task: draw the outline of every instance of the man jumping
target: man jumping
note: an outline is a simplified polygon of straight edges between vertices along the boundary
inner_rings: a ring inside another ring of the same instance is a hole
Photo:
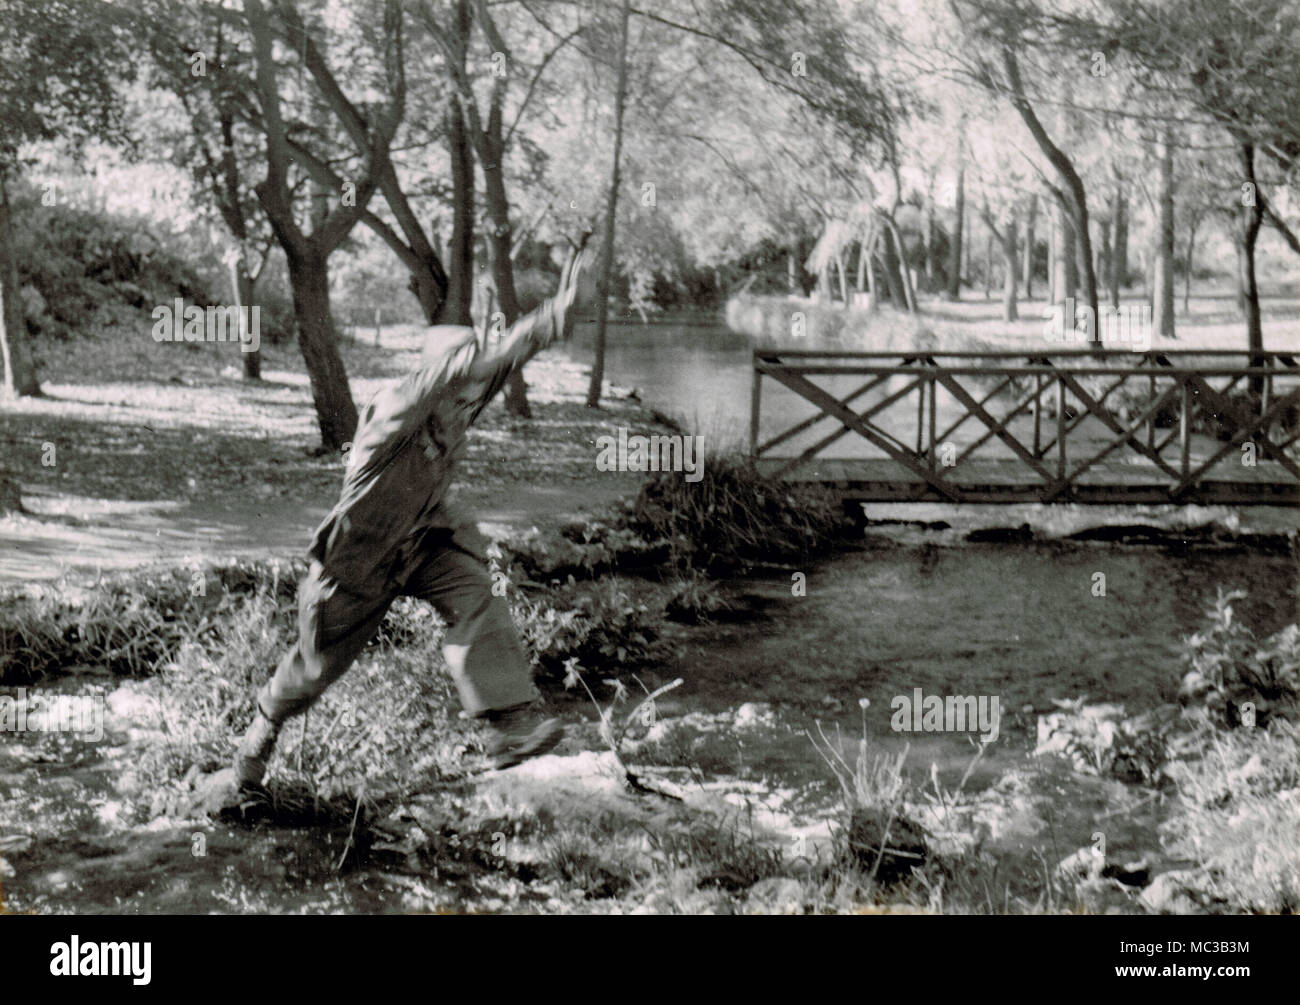
[[[339,500],[317,531],[309,551],[311,567],[299,590],[299,638],[257,696],[257,715],[237,750],[233,782],[240,790],[260,785],[283,722],[303,712],[348,669],[375,634],[392,602],[402,594],[431,602],[447,624],[443,654],[466,713],[489,722],[489,757],[499,769],[551,750],[563,736],[559,721],[530,710],[539,695],[504,598],[493,596],[483,538],[471,520],[453,511],[444,501],[456,461],[463,455],[467,430],[516,369],[522,367],[535,352],[571,335],[577,286],[589,261],[583,250],[564,269],[557,295],[497,338],[479,341],[471,327],[439,326],[431,329],[420,369],[374,397],[361,415]]]

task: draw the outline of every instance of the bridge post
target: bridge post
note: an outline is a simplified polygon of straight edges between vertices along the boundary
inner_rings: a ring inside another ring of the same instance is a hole
[[[1043,378],[1041,374],[1035,374],[1035,395],[1033,413],[1033,453],[1036,458],[1041,458],[1042,454],[1041,443],[1041,396],[1043,385]]]
[[[1148,433],[1148,447],[1153,453],[1155,448],[1155,429],[1156,413],[1152,412],[1148,419],[1147,425]],[[1149,379],[1149,401],[1154,401],[1156,397],[1156,379],[1153,374]]]
[[[1058,479],[1064,480],[1066,470],[1066,431],[1065,392],[1065,380],[1062,374],[1057,380],[1057,431],[1056,435],[1058,450]]]
[[[930,471],[934,473],[937,468],[937,451],[936,434],[937,412],[937,377],[932,375],[929,381],[929,400],[930,404],[929,415],[929,446],[928,450]]]
[[[752,383],[749,452],[752,459],[757,459],[757,451],[759,431],[760,403],[760,395],[762,372],[753,364],[758,361],[752,360]]]
[[[1186,477],[1190,468],[1190,399],[1191,393],[1188,381],[1182,381],[1181,397],[1180,438],[1181,468],[1182,477]]]
[[[918,385],[917,421],[916,432],[916,450],[918,457],[922,456],[923,436],[926,390],[924,381]]]

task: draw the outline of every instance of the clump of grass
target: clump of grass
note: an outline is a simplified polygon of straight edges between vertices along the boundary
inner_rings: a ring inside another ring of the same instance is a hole
[[[1300,847],[1296,840],[1297,821],[1300,817],[1300,729],[1280,719],[1266,730],[1241,728],[1217,733],[1202,758],[1174,763],[1169,769],[1180,799],[1180,810],[1163,825],[1174,852],[1195,860],[1213,885],[1211,892],[1234,909],[1262,913],[1300,913]]]
[[[523,582],[533,581],[538,585],[561,582],[571,577],[578,580],[589,579],[616,572],[644,571],[655,569],[669,557],[671,550],[666,541],[647,540],[634,530],[612,521],[590,519],[563,527],[558,534],[532,531],[507,544],[508,564],[523,574],[511,576]]]
[[[819,754],[831,769],[843,794],[845,818],[837,837],[837,858],[844,865],[864,869],[872,881],[887,885],[907,877],[913,868],[924,862],[928,852],[924,831],[900,812],[906,785],[902,772],[909,748],[895,755],[869,755],[864,721],[863,735],[858,742],[856,756],[851,764],[842,752],[840,744],[829,740],[818,725],[819,740],[809,736]]]
[[[514,619],[531,659],[543,672],[553,677],[561,676],[568,661],[575,659],[609,674],[630,671],[662,662],[670,650],[662,637],[663,607],[649,605],[634,588],[612,576],[592,583],[570,583],[540,593],[534,598],[519,594],[512,598]]]
[[[763,879],[789,875],[790,869],[781,850],[759,840],[751,821],[746,829],[738,815],[733,821],[712,822],[682,830],[646,831],[652,871],[662,879],[677,874],[689,874],[697,889],[716,888],[733,894],[745,891]]]
[[[278,618],[290,620],[292,600],[303,567],[299,564],[236,561],[221,565],[124,573],[101,579],[92,589],[75,594],[55,587],[34,597],[11,598],[0,621],[0,684],[27,684],[79,664],[106,668],[117,675],[138,677],[153,674],[187,645],[198,644],[215,651],[225,646],[224,629],[241,606],[257,595],[268,592],[276,598]]]
[[[762,476],[747,458],[736,455],[706,456],[701,480],[688,483],[679,472],[652,474],[623,520],[645,540],[661,540],[669,543],[673,565],[712,574],[722,574],[765,562],[798,559],[829,549],[847,524],[835,493],[821,487],[792,485]]]
[[[589,838],[576,834],[564,834],[552,840],[547,850],[545,862],[551,873],[570,888],[579,888],[587,899],[605,899],[621,897],[632,886],[636,878],[624,864],[609,860]]]
[[[671,620],[687,624],[706,624],[720,611],[728,609],[729,605],[714,581],[695,570],[689,570],[669,583],[669,592],[664,607],[665,615]]]
[[[329,800],[361,791],[401,796],[461,773],[462,756],[477,743],[470,726],[455,718],[456,701],[439,652],[443,626],[434,613],[405,597],[394,604],[387,618],[389,639],[379,638],[305,715],[289,720],[284,726],[268,780],[273,784],[307,784],[315,798]],[[195,642],[185,646],[160,674],[159,684],[169,696],[164,704],[168,741],[144,751],[141,764],[155,789],[182,785],[192,765],[209,772],[229,763],[238,739],[253,717],[255,695],[293,640],[294,627],[282,623],[276,603],[265,591],[231,615],[223,634],[227,644],[217,652]]]

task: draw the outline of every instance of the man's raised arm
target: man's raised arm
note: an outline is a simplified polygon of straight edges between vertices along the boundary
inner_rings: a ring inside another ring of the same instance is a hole
[[[483,399],[488,402],[517,368],[525,364],[533,355],[557,341],[566,339],[571,335],[574,322],[573,312],[580,280],[590,260],[590,252],[582,248],[565,266],[556,295],[522,318],[498,338],[488,339],[486,345],[468,363],[464,374],[473,382],[483,381],[489,384]]]
[[[466,402],[474,418],[502,387],[513,371],[538,351],[571,334],[578,284],[590,262],[590,252],[581,249],[564,269],[557,295],[520,319],[497,339],[489,338],[486,347],[479,345],[471,328],[462,326],[440,326],[429,331],[432,338],[439,332],[451,342],[451,348],[434,358],[426,358],[419,368],[394,385],[380,392],[365,410],[354,450],[361,447],[354,459],[356,463],[381,462],[386,447],[392,447],[424,423],[439,395],[453,389],[458,395],[467,384],[474,387],[474,403]]]

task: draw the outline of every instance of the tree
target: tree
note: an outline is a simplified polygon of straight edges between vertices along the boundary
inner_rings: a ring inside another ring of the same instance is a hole
[[[29,141],[63,139],[73,144],[86,136],[121,137],[121,124],[115,86],[121,78],[120,37],[112,24],[86,5],[61,0],[8,0],[5,16],[0,23],[0,397],[31,396],[42,392],[28,340],[13,250],[13,221],[9,191],[22,172],[18,148]]]
[[[1175,337],[1174,307],[1175,223],[1174,204],[1174,145],[1172,125],[1167,124],[1161,146],[1159,179],[1158,216],[1155,245],[1155,273],[1152,292],[1153,328],[1157,335]]]
[[[135,143],[148,146],[161,141],[173,154],[173,159],[190,168],[199,190],[204,192],[230,243],[223,259],[230,270],[232,296],[237,308],[255,305],[257,284],[269,260],[273,238],[248,178],[257,152],[239,111],[244,89],[237,84],[252,55],[239,45],[239,32],[207,4],[160,2],[146,9],[141,42],[148,52],[152,83],[175,96],[183,112],[184,126],[176,129],[169,118],[159,129],[158,115],[151,114],[157,95],[152,91],[135,104],[133,122],[145,118],[145,128],[135,127]],[[261,378],[261,349],[241,353],[245,379]],[[213,63],[209,79],[208,59]]]
[[[586,400],[587,408],[597,408],[599,404],[604,373],[605,347],[609,295],[615,255],[616,217],[619,190],[628,71],[627,58],[630,0],[622,0],[617,61],[617,79],[614,103],[614,145],[611,161],[609,187],[606,207],[597,302],[597,316],[594,349],[595,353]]]
[[[1236,154],[1239,207],[1236,230],[1250,350],[1263,349],[1254,256],[1259,229],[1266,221],[1276,228],[1291,249],[1300,255],[1300,239],[1287,225],[1260,184],[1257,153],[1261,151],[1295,184],[1300,156],[1300,128],[1294,110],[1300,106],[1300,76],[1294,72],[1300,28],[1300,8],[1291,0],[1254,0],[1250,5],[1223,5],[1212,0],[1170,0],[1154,5],[1141,0],[1107,0],[1085,11],[1047,11],[1037,19],[1038,25],[1067,37],[1070,44],[1086,51],[1124,52],[1142,89],[1146,92],[1150,120],[1165,121],[1177,112],[1186,121],[1217,126],[1231,138]]]
[[[1074,247],[1063,257],[1075,259],[1082,274],[1084,299],[1094,321],[1099,317],[1096,278],[1093,260],[1085,186],[1072,161],[1048,135],[1029,100],[1021,74],[1018,59],[1011,45],[1004,44],[1001,55],[1011,102],[1044,156],[1060,179],[1060,189],[1053,186],[1058,203],[1065,210],[1067,219],[1062,221],[1062,230],[1073,229]],[[1100,326],[1094,323],[1089,340],[1098,347],[1101,343]],[[1064,296],[1073,295],[1073,289],[1067,289]]]
[[[510,82],[514,75],[514,57],[486,1],[454,0],[453,28],[449,30],[431,0],[422,0],[418,8],[423,26],[441,50],[466,123],[469,142],[476,155],[484,181],[484,203],[489,223],[486,234],[497,304],[504,327],[512,325],[520,314],[514,271],[515,237],[506,180],[506,162],[513,133],[534,91],[536,83],[556,52],[580,33],[581,27],[561,36],[560,40],[539,62],[509,128],[506,124],[506,107]],[[485,112],[480,106],[468,68],[471,21],[479,27],[490,53],[491,78]],[[531,415],[521,368],[513,373],[505,389],[506,408],[513,414],[524,418]]]
[[[365,161],[360,181],[339,193],[339,202],[308,232],[298,223],[289,173],[292,156],[289,135],[282,112],[278,64],[274,57],[275,35],[270,17],[260,0],[245,0],[244,10],[253,40],[256,91],[266,138],[266,174],[254,189],[287,259],[300,345],[309,375],[324,449],[337,450],[352,439],[358,418],[342,360],[338,353],[329,297],[328,259],[362,216],[384,170],[389,167],[388,152],[402,114],[404,83],[400,75],[401,28],[399,6],[393,1],[384,3],[386,44],[398,54],[398,78],[391,83],[391,100],[367,123],[346,98],[341,98],[355,116],[353,136]],[[294,16],[282,4],[279,13]]]

